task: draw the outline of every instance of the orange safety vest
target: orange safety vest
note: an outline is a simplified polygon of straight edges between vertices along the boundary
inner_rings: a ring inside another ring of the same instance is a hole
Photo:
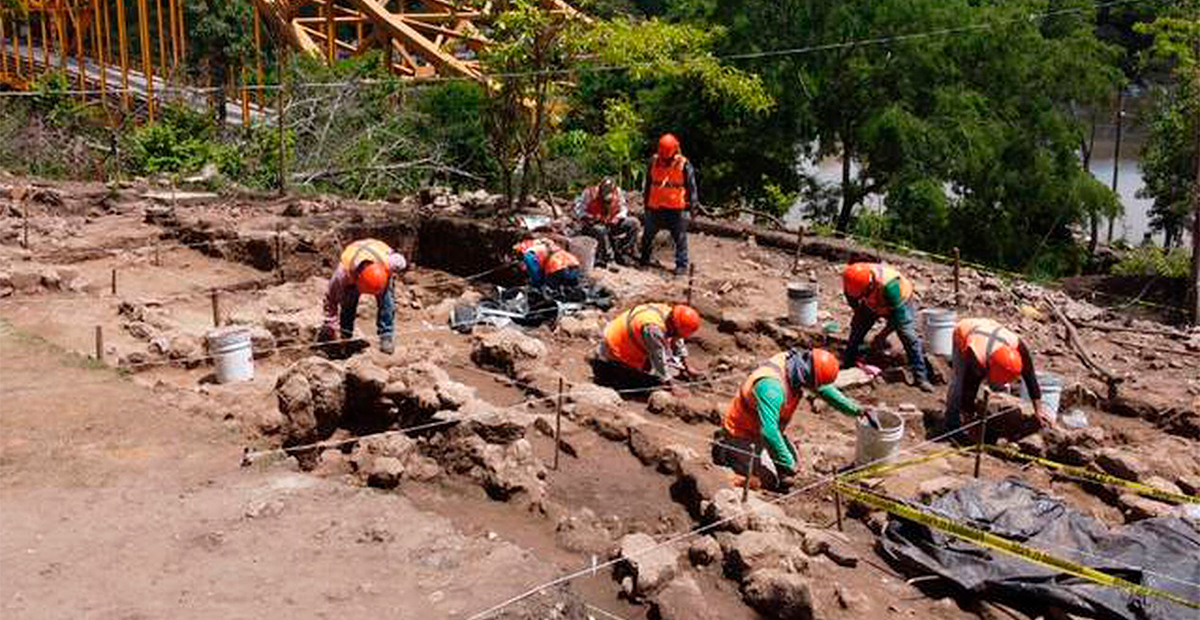
[[[595,186],[589,189],[591,197],[585,206],[586,211],[592,218],[605,223],[612,223],[620,211],[620,188],[614,188],[611,193],[607,208],[602,198],[599,186]]]
[[[643,330],[650,325],[657,325],[665,334],[667,330],[667,319],[670,314],[671,306],[667,304],[642,304],[622,313],[607,325],[604,336],[607,349],[616,359],[631,368],[642,370],[646,368],[647,362],[646,348],[643,339]]]
[[[681,210],[687,207],[685,167],[688,161],[683,155],[677,155],[673,160],[661,163],[656,153],[653,157],[649,172],[650,180],[650,190],[646,208],[653,209]]]
[[[514,246],[514,251],[521,255],[529,251],[533,251],[544,274],[549,275],[567,268],[579,267],[580,263],[574,255],[568,252],[549,239],[540,238],[521,242]]]
[[[786,372],[787,352],[775,355],[756,369],[743,383],[738,392],[731,401],[723,421],[724,428],[733,437],[757,441],[761,436],[760,422],[757,411],[757,403],[754,391],[755,384],[761,379],[768,378],[778,379],[785,388],[785,401],[779,413],[779,424],[781,429],[786,428],[799,404],[802,390],[792,388]]]
[[[962,355],[971,353],[982,368],[987,368],[990,357],[995,348],[1002,345],[1007,345],[1017,349],[1021,343],[1018,335],[992,319],[981,318],[979,319],[962,319],[956,326],[953,338],[955,345]]]
[[[351,243],[341,252],[340,263],[343,268],[354,274],[362,263],[369,261],[379,263],[390,270],[389,259],[392,249],[385,243],[376,239],[368,238]]]
[[[876,263],[871,265],[874,276],[874,285],[868,293],[865,300],[866,305],[878,316],[889,316],[892,310],[885,298],[884,293],[885,286],[894,280],[899,278],[901,300],[906,301],[911,298],[913,291],[912,283],[897,270],[890,266],[880,263]]]

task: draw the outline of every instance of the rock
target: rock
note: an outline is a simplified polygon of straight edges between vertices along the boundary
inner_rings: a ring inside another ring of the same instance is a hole
[[[1134,454],[1119,448],[1105,448],[1100,451],[1096,457],[1096,463],[1102,470],[1111,475],[1131,481],[1138,481],[1150,471],[1142,461]]]
[[[648,410],[654,413],[662,413],[674,406],[677,400],[675,396],[668,391],[664,390],[656,390],[650,394],[647,403]]]
[[[143,340],[149,340],[155,337],[156,331],[149,323],[142,321],[132,321],[124,324],[125,329],[135,338]]]
[[[691,563],[695,566],[700,567],[718,563],[722,561],[723,555],[720,544],[712,536],[700,536],[693,540],[688,551],[688,556]]]
[[[40,275],[40,284],[44,287],[51,290],[57,290],[62,288],[62,280],[57,270],[53,268],[45,268]]]
[[[322,477],[336,477],[346,475],[352,473],[353,469],[350,459],[338,449],[325,449],[320,455],[317,466],[312,471],[313,474]]]
[[[735,580],[741,580],[758,569],[777,569],[789,573],[806,571],[808,566],[806,557],[795,543],[788,535],[778,532],[745,531],[734,537],[724,549],[724,566],[726,574]]]
[[[508,501],[518,494],[527,493],[533,502],[540,502],[545,493],[545,467],[533,454],[532,448],[527,439],[522,438],[507,444],[488,443],[480,436],[469,432],[460,426],[450,431],[446,442],[430,445],[426,451],[449,471],[467,475],[481,485],[491,498],[501,501]]]
[[[729,480],[726,469],[716,466],[707,459],[697,459],[683,462],[675,481],[671,486],[671,498],[685,507],[693,518],[699,520],[704,519],[712,499],[724,488],[728,485]]]
[[[945,475],[921,481],[918,486],[918,496],[922,502],[927,503],[936,497],[953,490],[961,486],[962,481],[959,477],[951,475]]]
[[[332,433],[341,418],[345,403],[344,370],[334,363],[317,356],[310,356],[295,363],[278,378],[275,389],[279,410],[286,420],[284,427],[285,445],[294,445],[322,439]]]
[[[1200,475],[1190,474],[1184,474],[1176,477],[1175,481],[1176,485],[1185,493],[1189,495],[1200,495]]]
[[[376,365],[366,356],[356,356],[345,365],[347,398],[356,401],[372,401],[380,397],[390,380],[388,371]]]
[[[1046,452],[1046,448],[1045,441],[1041,434],[1032,434],[1020,440],[1017,445],[1020,451],[1028,455],[1040,457],[1045,456]]]
[[[627,441],[630,436],[630,427],[628,418],[620,412],[615,411],[601,410],[583,418],[583,424],[595,429],[597,433],[606,439],[613,441]]]
[[[171,337],[169,347],[166,353],[170,359],[182,362],[189,367],[197,366],[202,360],[201,358],[203,349],[198,338],[187,335],[176,335]]]
[[[569,551],[580,553],[589,553],[600,554],[611,548],[611,540],[608,532],[599,522],[590,510],[584,509],[576,513],[569,515],[560,519],[556,527],[555,537],[559,546]]]
[[[509,409],[502,409],[480,400],[473,400],[457,412],[463,419],[460,428],[483,439],[486,443],[499,444],[509,444],[525,437],[527,429],[534,423],[534,416]]]
[[[746,308],[724,308],[721,312],[721,316],[718,326],[718,331],[725,333],[736,334],[746,332],[754,332],[758,321],[757,313],[755,310]]]
[[[834,590],[835,599],[841,609],[852,610],[860,609],[865,605],[867,600],[865,596],[854,592],[842,584],[837,583]]]
[[[774,569],[765,569],[751,574],[742,584],[743,598],[750,606],[766,617],[779,620],[812,620],[815,615],[812,598],[807,580],[798,575]]]
[[[258,325],[250,327],[250,333],[254,358],[260,358],[272,355],[276,348],[276,340],[273,334],[264,327]]]
[[[1170,516],[1172,509],[1171,505],[1153,500],[1133,493],[1122,493],[1117,499],[1116,503],[1124,515],[1127,524],[1149,518]]]
[[[633,599],[641,598],[651,595],[667,584],[677,573],[677,559],[674,551],[669,545],[660,547],[652,537],[643,533],[635,533],[624,536],[620,541],[618,555],[619,561],[614,567],[614,577],[619,581],[627,576],[633,579]]]
[[[16,290],[25,293],[30,293],[35,292],[40,288],[42,277],[38,272],[32,271],[15,271],[10,275],[11,286]]]
[[[656,463],[659,457],[660,448],[654,437],[649,433],[648,428],[644,425],[631,425],[629,428],[629,446],[631,453],[635,456],[645,465],[650,465]]]
[[[651,617],[656,617],[660,620],[718,620],[717,614],[708,604],[699,586],[693,578],[685,575],[675,579],[668,584],[651,599]]]
[[[401,432],[393,432],[391,433],[375,435],[361,439],[354,448],[349,460],[359,472],[368,471],[371,460],[381,457],[394,458],[406,465],[413,457],[417,456],[418,447],[415,441]]]
[[[506,328],[489,334],[478,336],[474,340],[471,358],[479,366],[493,368],[514,376],[520,367],[526,366],[546,356],[547,349],[544,343],[514,328]]]
[[[620,409],[624,406],[624,402],[620,395],[613,389],[588,383],[571,385],[568,391],[568,396],[571,402],[575,404],[577,413],[582,417],[602,410],[611,412]]]
[[[585,339],[598,335],[599,328],[594,321],[588,322],[574,316],[564,316],[558,322],[558,331],[570,337]]]
[[[680,444],[670,444],[661,449],[658,454],[657,461],[657,470],[661,473],[673,476],[678,475],[683,469],[683,464],[688,461],[697,459],[700,456],[694,450],[687,446]]]
[[[375,488],[390,489],[398,487],[405,468],[399,459],[392,457],[376,457],[370,463],[366,472],[368,485]]]
[[[741,501],[741,490],[726,487],[716,491],[711,500],[703,506],[703,516],[706,523],[722,522],[722,528],[737,533],[748,530],[771,531],[778,529],[780,522],[788,518],[780,505],[763,501],[756,493],[751,493],[745,505]]]
[[[853,388],[868,384],[872,381],[872,377],[859,367],[845,369],[840,371],[837,378],[834,383],[834,386],[841,390]]]
[[[807,555],[811,556],[824,555],[839,566],[854,568],[858,562],[857,554],[851,549],[849,540],[844,534],[823,529],[793,523],[788,526],[795,531],[801,532],[804,538],[802,548]]]
[[[278,346],[282,346],[300,343],[306,343],[315,341],[319,326],[309,324],[297,317],[284,317],[268,316],[264,321],[263,325],[274,337]]]

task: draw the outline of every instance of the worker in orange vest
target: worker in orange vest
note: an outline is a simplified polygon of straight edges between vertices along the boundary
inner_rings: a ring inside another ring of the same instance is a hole
[[[846,266],[843,275],[843,287],[845,296],[853,311],[849,337],[842,361],[843,367],[852,367],[860,353],[860,348],[872,326],[882,317],[887,321],[886,327],[873,341],[872,348],[880,347],[893,330],[897,333],[905,350],[916,386],[926,392],[933,392],[933,387],[929,380],[922,343],[917,334],[912,283],[897,270],[885,264],[858,262]]]
[[[551,239],[526,234],[520,242],[513,246],[513,250],[517,255],[531,285],[537,287],[545,286],[554,288],[579,285],[579,271],[580,263],[574,255],[563,249]]]
[[[327,286],[324,302],[325,322],[318,337],[321,342],[333,340],[335,332],[340,328],[341,339],[346,340],[352,338],[360,295],[372,295],[377,299],[377,325],[380,351],[386,354],[394,353],[394,320],[395,306],[391,278],[406,268],[407,264],[403,256],[393,250],[384,242],[370,238],[352,242],[341,253],[339,263]]]
[[[639,305],[622,312],[606,326],[603,339],[596,356],[592,361],[596,383],[616,388],[635,388],[650,387],[671,383],[674,368],[686,375],[694,374],[687,361],[687,352],[683,341],[699,329],[701,321],[698,312],[692,307],[680,304],[650,303]]]
[[[581,233],[597,240],[598,248],[596,254],[596,265],[602,267],[611,261],[627,265],[626,259],[632,260],[634,249],[641,227],[637,219],[629,216],[627,203],[624,192],[616,184],[613,179],[605,177],[599,184],[585,188],[575,200],[575,215]]]
[[[954,331],[952,360],[954,375],[947,394],[945,418],[947,432],[961,428],[963,412],[977,418],[976,395],[985,378],[992,386],[1005,386],[1020,379],[1024,382],[1040,424],[1051,427],[1054,423],[1053,416],[1044,406],[1031,352],[1017,334],[993,320],[984,318],[967,318],[959,321]]]
[[[839,372],[839,364],[835,356],[826,350],[816,348],[809,350],[792,349],[775,355],[749,375],[729,404],[722,426],[717,432],[713,443],[712,456],[714,463],[730,467],[743,476],[750,475],[750,462],[755,459],[753,475],[768,489],[779,489],[782,481],[797,472],[798,453],[783,434],[802,398],[804,389],[816,390],[835,381]],[[771,458],[768,462],[760,457],[764,447]]]
[[[660,137],[656,154],[651,158],[643,193],[645,209],[644,216],[644,232],[641,243],[640,261],[643,266],[649,264],[654,238],[660,230],[667,229],[670,233],[675,249],[675,275],[687,274],[689,260],[688,255],[685,211],[696,208],[698,200],[694,168],[687,158],[680,153],[679,140],[669,132]]]

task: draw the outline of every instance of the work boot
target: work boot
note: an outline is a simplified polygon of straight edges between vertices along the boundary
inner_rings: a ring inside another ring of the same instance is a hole
[[[673,271],[673,275],[678,277],[679,276],[683,276],[688,274],[688,266],[676,266]]]
[[[927,379],[921,379],[916,382],[916,387],[923,392],[928,393],[933,393],[935,389],[931,382]]]
[[[386,355],[390,355],[394,353],[395,349],[394,337],[390,335],[380,337],[379,350]]]

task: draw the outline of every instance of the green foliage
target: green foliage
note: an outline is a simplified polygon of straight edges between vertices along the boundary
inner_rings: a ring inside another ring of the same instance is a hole
[[[82,129],[91,120],[87,105],[81,102],[78,96],[70,93],[76,87],[69,75],[64,72],[52,71],[38,77],[31,86],[33,110],[43,116],[50,125],[66,129]]]
[[[138,127],[127,136],[125,149],[127,169],[134,174],[141,175],[194,173],[207,164],[214,164],[222,173],[235,176],[241,172],[242,162],[238,149],[234,146],[221,143],[217,138],[216,127],[212,119],[180,104],[161,107],[161,120]]]
[[[1171,278],[1188,278],[1191,259],[1190,253],[1180,247],[1165,252],[1162,248],[1151,246],[1132,249],[1113,267],[1112,272],[1118,275],[1149,276],[1159,276]]]
[[[453,184],[469,179],[474,183],[494,181],[497,175],[495,163],[489,156],[487,137],[483,121],[483,116],[487,102],[487,95],[483,86],[472,82],[449,82],[420,89],[413,93],[411,102],[420,116],[417,123],[421,134],[435,145],[445,157],[448,164],[476,178],[472,179],[452,175],[444,180]]]

